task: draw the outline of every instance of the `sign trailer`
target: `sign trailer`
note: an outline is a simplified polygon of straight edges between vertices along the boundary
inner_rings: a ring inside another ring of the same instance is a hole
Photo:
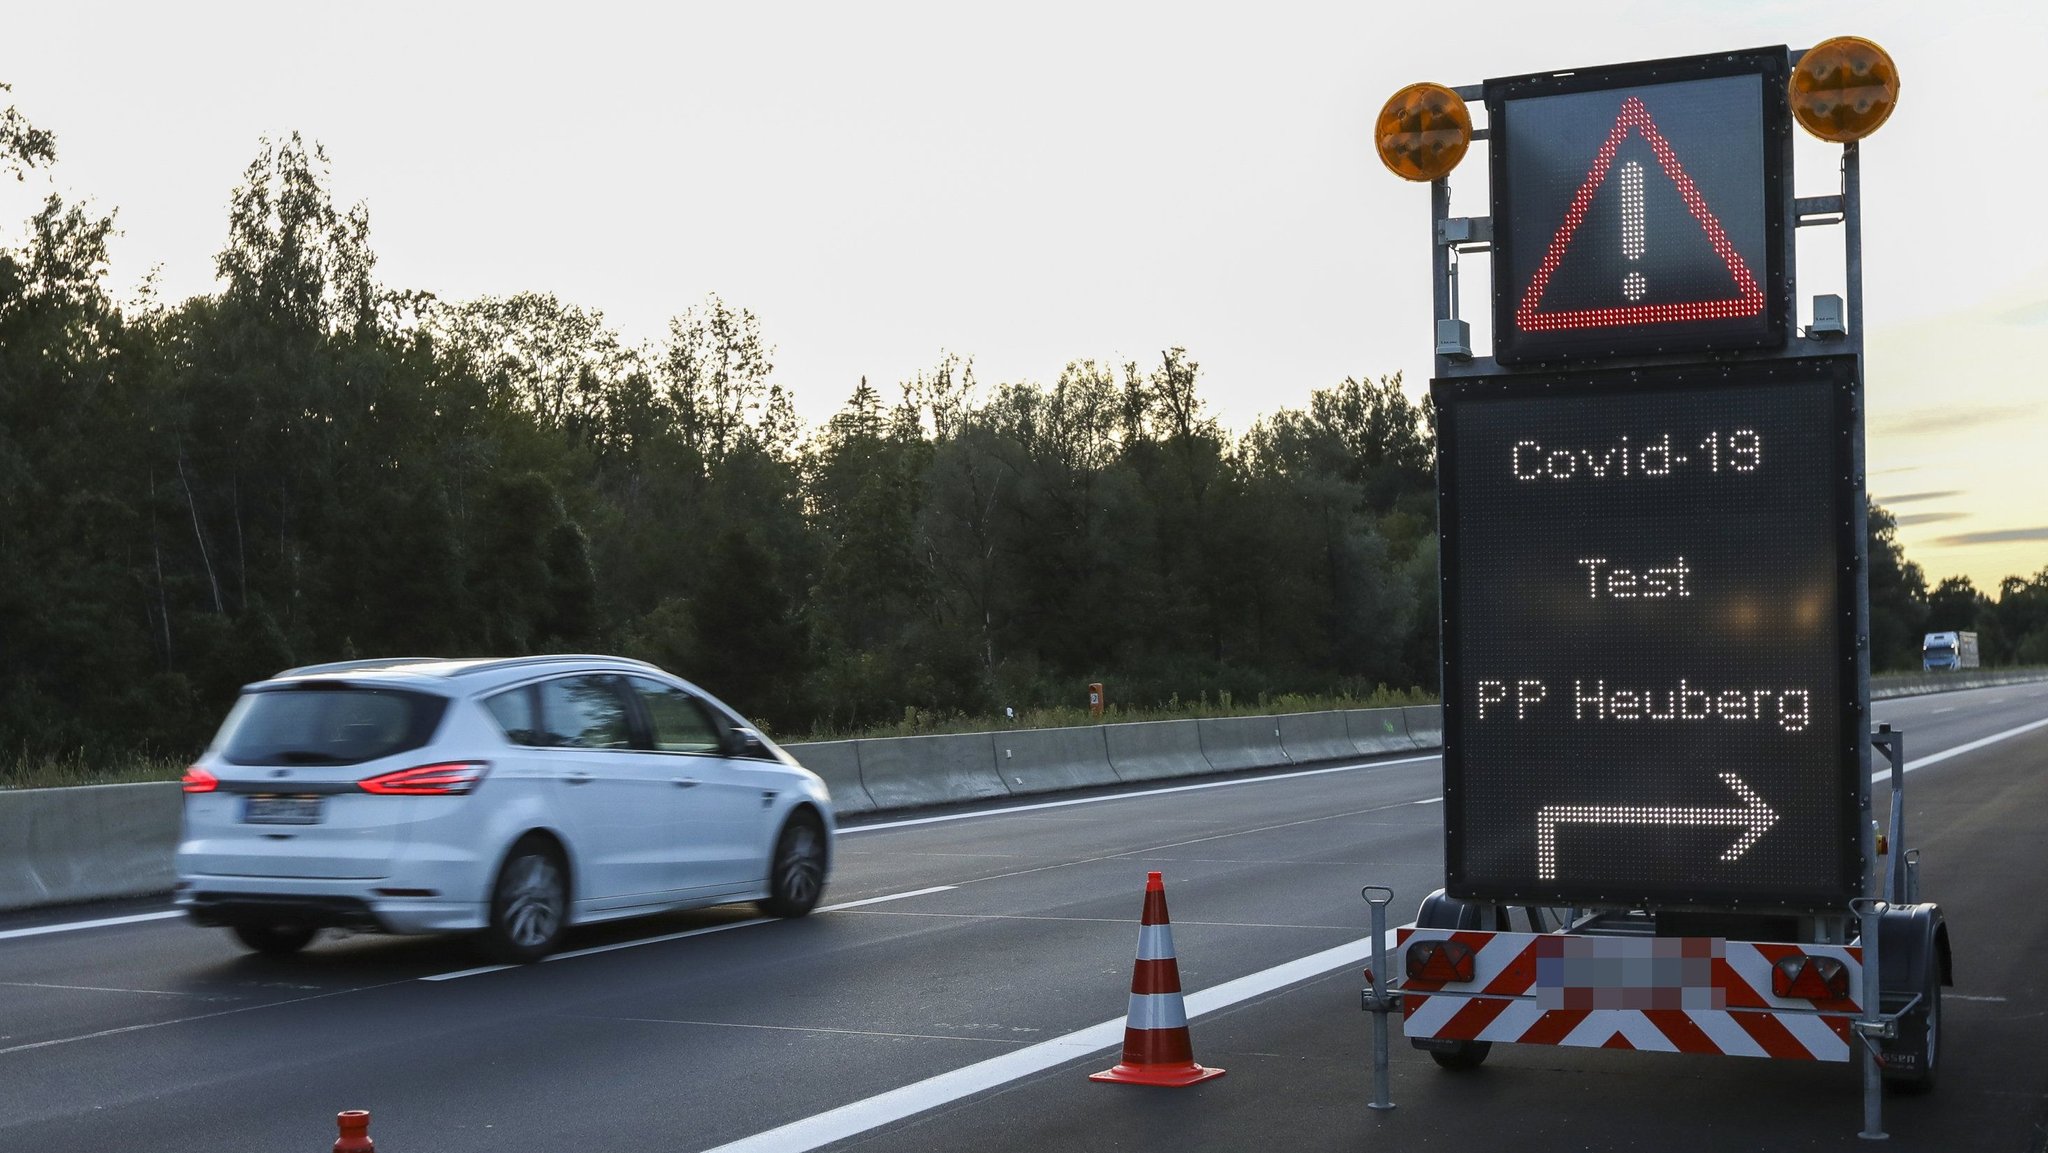
[[[1918,901],[1916,854],[1904,852],[1902,734],[1869,728],[1868,570],[1862,394],[1860,139],[1881,124],[1897,99],[1896,69],[1878,46],[1846,36],[1798,53],[1779,47],[1499,79],[1462,89],[1412,84],[1389,101],[1376,126],[1382,159],[1398,176],[1431,183],[1436,346],[1446,881],[1398,937],[1398,974],[1381,953],[1389,889],[1368,887],[1376,949],[1363,1004],[1375,1014],[1376,1108],[1387,1108],[1387,1017],[1400,1012],[1406,1037],[1449,1069],[1478,1066],[1494,1041],[1864,1062],[1864,1137],[1881,1137],[1880,1083],[1925,1090],[1934,1079],[1949,939],[1939,906]],[[1816,297],[1812,325],[1796,333],[1794,230],[1827,223],[1845,227],[1846,299]],[[1491,255],[1492,357],[1476,357],[1458,307],[1457,258],[1477,251]],[[1793,120],[1844,149],[1838,195],[1793,196]],[[1489,145],[1490,215],[1451,217],[1447,174],[1481,138]],[[1891,760],[1889,831],[1872,820],[1871,749]],[[1482,97],[1488,126],[1475,131],[1465,99]]]

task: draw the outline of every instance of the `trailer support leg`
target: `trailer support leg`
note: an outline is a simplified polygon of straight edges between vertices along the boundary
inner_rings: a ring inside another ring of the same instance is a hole
[[[1394,1108],[1390,1095],[1389,1013],[1395,1009],[1396,1001],[1387,994],[1386,910],[1394,895],[1391,889],[1380,886],[1367,886],[1362,893],[1370,908],[1370,929],[1372,936],[1371,987],[1367,992],[1366,1007],[1373,1015],[1373,1044],[1374,1096],[1368,1107],[1383,1112]]]
[[[1860,898],[1851,902],[1851,907],[1860,917],[1863,1010],[1854,1030],[1862,1047],[1861,1057],[1863,1078],[1864,1122],[1858,1138],[1875,1141],[1889,1139],[1882,1122],[1883,1088],[1875,1039],[1882,1027],[1879,943],[1879,918],[1887,904],[1880,900]]]

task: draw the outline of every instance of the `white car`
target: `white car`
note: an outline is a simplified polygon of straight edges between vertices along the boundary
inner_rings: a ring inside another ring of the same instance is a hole
[[[801,917],[817,905],[830,867],[834,822],[826,785],[722,703],[652,665],[613,656],[549,656],[490,660],[397,659],[357,661],[295,669],[246,687],[206,752],[185,774],[184,828],[176,857],[178,905],[200,924],[228,927],[247,947],[266,953],[294,953],[327,927],[400,933],[479,931],[487,948],[502,960],[533,961],[553,950],[568,925],[738,901],[757,901],[775,916]]]

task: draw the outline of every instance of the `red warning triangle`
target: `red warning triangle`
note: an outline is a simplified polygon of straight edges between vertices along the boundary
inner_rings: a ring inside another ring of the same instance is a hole
[[[1663,134],[1658,130],[1640,97],[1627,97],[1588,174],[1572,201],[1516,311],[1516,325],[1525,332],[1733,318],[1754,315],[1764,310],[1765,296],[1754,274],[1737,251]],[[1540,311],[1542,298],[1586,214],[1594,195],[1607,178],[1615,155],[1631,130],[1640,134],[1731,275],[1736,294],[1724,299],[1562,311]]]

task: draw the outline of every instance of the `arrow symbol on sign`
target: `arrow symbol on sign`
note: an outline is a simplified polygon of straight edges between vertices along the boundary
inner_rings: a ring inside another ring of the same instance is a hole
[[[1549,805],[1541,808],[1537,816],[1538,873],[1541,880],[1556,881],[1556,841],[1559,824],[1702,826],[1730,826],[1742,829],[1742,833],[1720,857],[1723,862],[1739,859],[1775,824],[1779,815],[1733,772],[1722,772],[1718,776],[1742,800],[1741,806],[1722,808],[1691,808],[1668,806],[1625,806]]]

